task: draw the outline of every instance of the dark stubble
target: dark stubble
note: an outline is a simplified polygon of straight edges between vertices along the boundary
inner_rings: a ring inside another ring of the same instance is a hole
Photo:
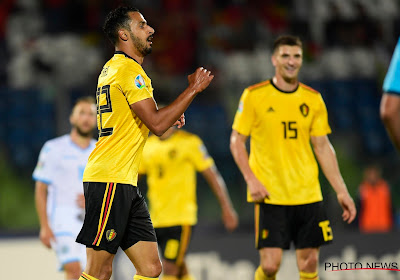
[[[88,138],[93,136],[93,129],[85,131],[83,130],[78,126],[74,125],[74,127],[79,135],[83,137]]]
[[[144,42],[142,41],[131,32],[133,31],[129,31],[131,37],[135,46],[140,53],[144,56],[145,56],[149,54],[152,52],[152,47],[147,47],[146,41]]]

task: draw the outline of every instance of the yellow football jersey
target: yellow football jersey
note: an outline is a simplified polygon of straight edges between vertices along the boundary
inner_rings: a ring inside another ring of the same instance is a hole
[[[99,131],[99,138],[95,148],[89,157],[84,173],[83,181],[88,182],[112,182],[128,184],[136,186],[139,165],[141,160],[143,147],[148,136],[149,130],[135,114],[131,109],[129,105],[139,101],[153,97],[153,90],[150,79],[146,74],[141,66],[132,58],[122,52],[116,52],[114,56],[105,64],[99,77],[96,95],[97,99],[97,123]]]
[[[179,130],[166,139],[162,140],[154,135],[150,136],[145,146],[139,172],[147,174],[149,207],[150,213],[154,227],[165,227],[181,225],[193,225],[197,223],[196,175],[196,171],[201,172],[212,166],[214,162],[207,152],[206,148],[198,136],[181,130]]]
[[[305,85],[300,83],[297,89],[293,92],[284,92],[278,89],[271,80],[256,84],[245,89],[241,98],[232,128],[243,135],[250,136],[250,148],[249,165],[256,176],[263,184],[270,193],[270,199],[265,199],[265,203],[280,205],[298,205],[322,201],[322,195],[318,178],[318,166],[312,150],[310,136],[324,136],[331,132],[328,122],[327,110],[320,93]],[[248,201],[252,201],[251,197],[248,192]]]

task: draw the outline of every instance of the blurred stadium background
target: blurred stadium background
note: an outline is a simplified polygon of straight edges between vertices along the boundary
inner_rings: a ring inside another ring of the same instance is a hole
[[[139,8],[151,26],[156,30],[152,54],[146,57],[143,67],[152,80],[156,101],[169,102],[187,86],[187,76],[199,65],[215,72],[215,78],[210,88],[196,99],[186,114],[187,124],[184,129],[198,134],[202,138],[226,181],[235,206],[240,216],[240,228],[233,234],[226,234],[221,223],[218,205],[206,183],[200,177],[198,187],[199,223],[194,234],[189,262],[198,279],[226,279],[227,270],[232,274],[229,279],[251,279],[258,257],[253,245],[253,207],[245,201],[245,184],[229,152],[229,137],[233,118],[241,93],[246,86],[269,78],[274,74],[270,59],[272,42],[279,34],[290,33],[300,36],[304,44],[304,63],[300,80],[321,92],[327,105],[333,133],[330,137],[336,151],[343,176],[353,197],[357,198],[357,188],[362,179],[362,171],[367,164],[375,163],[382,167],[384,178],[391,184],[396,226],[391,233],[367,236],[359,234],[357,222],[347,226],[341,222],[336,198],[325,178],[321,176],[322,187],[337,242],[324,248],[321,253],[321,266],[326,260],[347,261],[358,261],[363,258],[370,260],[400,262],[400,255],[398,231],[400,227],[400,171],[399,156],[393,148],[379,119],[379,104],[383,79],[400,32],[400,0],[217,0],[148,0],[144,1],[124,1]],[[97,77],[103,65],[112,55],[113,49],[101,32],[101,26],[108,11],[119,5],[117,0],[1,0],[0,6],[0,179],[0,279],[6,279],[16,271],[25,270],[30,279],[62,279],[62,274],[45,276],[55,270],[55,257],[40,244],[37,236],[39,228],[34,207],[34,183],[31,176],[40,149],[46,140],[69,132],[68,114],[75,99],[82,96],[95,94]],[[358,275],[321,272],[321,279],[400,279],[400,273]],[[287,279],[297,271],[293,252],[288,252],[283,264],[285,268],[280,279]],[[128,265],[119,265],[123,260],[117,264],[114,279],[130,279],[122,276],[132,268]],[[145,191],[145,181],[139,185]]]

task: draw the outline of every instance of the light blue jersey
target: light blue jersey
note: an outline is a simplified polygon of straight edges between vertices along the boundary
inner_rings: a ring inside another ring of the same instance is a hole
[[[389,68],[384,81],[383,87],[383,91],[387,93],[391,93],[400,95],[400,37],[394,51],[390,64]]]
[[[33,179],[44,183],[48,185],[47,208],[47,213],[50,226],[56,238],[56,242],[52,246],[55,250],[60,263],[60,267],[69,262],[78,261],[82,263],[86,260],[85,255],[85,246],[74,242],[83,224],[84,210],[79,207],[77,203],[78,196],[83,194],[83,184],[82,182],[83,172],[89,156],[95,146],[95,140],[92,140],[88,148],[82,149],[73,142],[69,134],[47,141],[44,145],[40,153],[38,162],[33,173]]]

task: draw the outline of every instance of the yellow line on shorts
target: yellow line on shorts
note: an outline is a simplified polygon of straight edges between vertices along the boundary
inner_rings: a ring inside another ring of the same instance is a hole
[[[116,183],[112,183],[112,193],[109,204],[107,211],[106,216],[104,223],[104,225],[100,234],[98,241],[96,245],[97,246],[99,245],[107,223],[111,210],[114,197],[116,188]]]
[[[191,226],[187,225],[183,225],[185,226],[182,226],[182,231],[181,236],[180,247],[176,263],[177,265],[181,265],[183,261],[183,259],[185,255],[190,238],[191,232]]]
[[[98,230],[96,234],[94,242],[96,241],[97,236],[98,236],[101,229],[102,221],[104,210],[104,208],[107,198],[108,191],[109,187],[109,183],[107,183],[106,188],[103,199],[101,210],[100,216],[99,217]]]
[[[260,212],[260,204],[255,204],[255,245],[256,249],[258,247],[259,231],[259,224],[260,216],[259,218]]]

